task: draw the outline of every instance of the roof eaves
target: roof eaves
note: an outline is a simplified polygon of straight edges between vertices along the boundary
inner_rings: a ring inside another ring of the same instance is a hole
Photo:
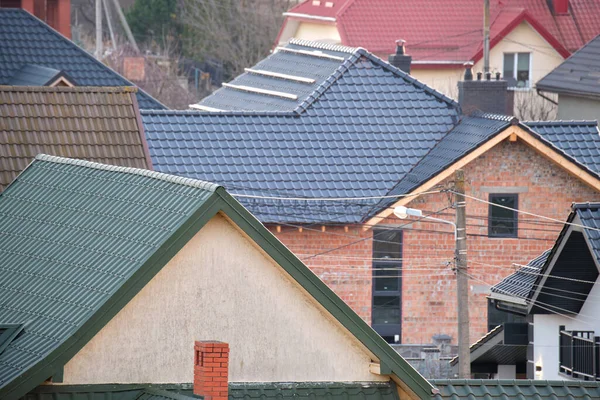
[[[493,48],[523,21],[527,22],[537,33],[541,35],[544,40],[553,47],[553,49],[559,53],[563,58],[567,58],[571,54],[550,32],[533,17],[531,15],[527,10],[523,9],[523,11],[518,15],[497,34],[490,40],[490,49]],[[483,58],[483,49],[479,49],[472,57],[472,61],[476,63]]]
[[[430,398],[433,388],[429,382],[394,350],[342,300],[286,247],[279,241],[251,214],[234,198],[223,189],[219,188],[216,193],[223,199],[224,204],[222,211],[230,218],[259,246],[268,254],[334,317],[370,351],[380,359],[381,364],[387,366],[398,379],[404,383],[420,398]]]
[[[488,332],[478,340],[474,343],[470,345],[469,349],[471,353],[472,352],[486,343],[504,331],[504,325],[502,324],[497,326]],[[453,367],[458,362],[459,356],[454,356],[449,362]]]
[[[536,132],[524,122],[519,122],[518,126],[520,127],[533,136],[558,153],[563,157],[572,162],[587,172],[591,175],[600,180],[600,173],[596,172],[567,153],[563,150],[559,148],[551,142],[546,139],[541,135]],[[538,126],[542,125],[543,121],[538,121],[537,124]]]
[[[562,87],[553,86],[550,84],[545,84],[542,82],[537,82],[536,85],[536,89],[541,91],[553,93],[557,94],[572,95],[572,96],[589,98],[595,100],[600,100],[600,93],[569,89]]]

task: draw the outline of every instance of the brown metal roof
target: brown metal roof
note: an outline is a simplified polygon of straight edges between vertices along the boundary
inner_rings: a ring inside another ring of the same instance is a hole
[[[136,97],[137,88],[128,87],[38,87],[0,86],[0,192],[40,153],[86,160],[120,166],[152,169]]]

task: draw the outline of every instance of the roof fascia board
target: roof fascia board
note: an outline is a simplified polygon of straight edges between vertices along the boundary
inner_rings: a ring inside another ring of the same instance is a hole
[[[297,18],[308,20],[314,20],[324,22],[336,22],[336,18],[332,17],[326,17],[320,16],[301,13],[288,12],[284,12],[283,15],[284,17]]]
[[[483,154],[507,138],[512,134],[517,132],[520,128],[511,125],[489,140],[462,158],[456,161],[444,170],[438,174],[414,189],[406,196],[401,198],[395,203],[371,218],[366,222],[365,229],[369,229],[388,217],[392,214],[395,207],[405,205],[419,196],[418,193],[430,190],[433,187],[452,175],[457,170],[463,167]]]
[[[581,232],[581,228],[570,225],[565,225],[562,232],[559,234],[558,243],[555,244],[555,250],[553,249],[552,253],[549,257],[545,265],[542,269],[538,278],[534,284],[532,290],[534,294],[530,296],[527,307],[527,313],[530,314],[533,307],[548,278],[551,274],[556,262],[573,231]],[[573,223],[580,224],[581,222],[573,210],[573,217],[568,218],[568,222]],[[545,305],[541,306],[545,308]]]
[[[600,179],[587,171],[582,167],[570,160],[561,152],[547,142],[541,140],[536,137],[529,131],[517,125],[508,127],[503,131],[448,167],[443,171],[411,191],[407,196],[403,197],[391,206],[369,219],[363,229],[367,230],[374,226],[392,214],[395,207],[407,204],[418,196],[419,192],[427,191],[447,178],[458,169],[463,167],[504,140],[513,133],[519,138],[543,156],[561,167],[569,173],[573,175],[594,189],[600,192]]]
[[[476,343],[471,346],[472,347],[478,346],[472,350],[471,349],[470,355],[470,359],[471,363],[476,360],[483,355],[493,347],[500,344],[504,343],[504,336],[505,330],[503,329],[492,337],[485,340],[481,343]]]
[[[216,108],[203,105],[199,104],[191,104],[190,103],[189,108],[201,111],[214,112],[223,112],[224,110]]]
[[[140,135],[140,139],[142,143],[144,153],[148,169],[153,171],[153,166],[150,153],[149,152],[149,148],[146,137],[143,121],[142,121],[138,102],[137,100],[136,91],[131,91],[130,96],[134,110],[138,131]]]
[[[0,397],[4,400],[18,400],[57,372],[74,356],[144,287],[219,210],[222,202],[220,197],[213,193],[206,201],[202,203],[190,217],[180,225],[174,233],[108,300],[81,328],[42,360],[0,389]]]
[[[599,261],[595,255],[594,254],[593,247],[590,241],[588,231],[589,230],[580,228],[581,229],[578,230],[582,232],[586,243],[598,272],[600,273],[600,265]],[[575,216],[574,223],[579,225],[583,225],[579,216],[576,214]]]
[[[491,39],[490,44],[490,49],[494,48],[502,40],[514,29],[522,22],[527,22],[533,30],[537,33],[556,51],[564,58],[570,57],[570,52],[547,30],[535,19],[526,11],[523,11],[507,25],[507,26]],[[483,58],[483,49],[476,52],[472,59],[475,64],[477,62]]]
[[[526,301],[522,298],[495,292],[491,292],[491,293],[488,297],[488,298],[504,302],[511,303],[518,305],[526,305]]]
[[[223,200],[223,213],[229,218],[246,234],[268,255],[288,273],[292,278],[318,302],[346,329],[353,335],[372,353],[378,358],[380,363],[387,366],[392,373],[391,378],[397,383],[403,386],[419,398],[431,398],[433,386],[394,350],[344,302],[285,246],[274,236],[250,213],[236,200],[222,188],[218,188],[216,192]]]

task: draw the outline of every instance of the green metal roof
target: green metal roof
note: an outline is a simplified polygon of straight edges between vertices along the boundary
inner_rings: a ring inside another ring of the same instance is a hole
[[[242,384],[238,383],[229,385],[229,400],[273,399],[296,399],[301,398],[339,400],[399,400],[397,388],[389,383],[346,383],[324,382],[310,382],[308,383],[250,383]]]
[[[229,383],[229,400],[274,399],[292,399],[305,398],[316,399],[325,398],[331,400],[399,400],[398,393],[396,386],[388,382],[328,382],[270,383]],[[26,396],[24,400],[180,400],[198,399],[198,396],[194,396],[190,384],[129,385],[124,384],[106,385],[99,385],[45,385],[37,388]]]
[[[437,400],[488,399],[514,400],[537,399],[569,400],[582,399],[588,400],[600,398],[600,382],[568,381],[524,380],[473,380],[432,380],[431,383],[441,392],[433,397]]]
[[[0,196],[0,324],[24,324],[24,330],[20,337],[12,341],[0,356],[0,397],[9,394],[28,377],[32,377],[35,386],[55,373],[68,358],[61,357],[64,351],[73,356],[72,347],[79,337],[91,337],[90,325],[111,309],[122,294],[127,281],[139,279],[139,271],[155,264],[199,208],[212,198],[217,185],[143,170],[129,169],[49,156],[39,156],[26,169]],[[48,367],[40,371],[42,364]]]
[[[138,385],[124,384],[95,384],[93,385],[43,385],[38,387],[33,391],[24,396],[22,400],[135,400],[186,400],[199,399],[199,397],[193,395],[191,385],[187,384]]]
[[[211,183],[138,169],[103,165],[86,161],[40,155],[7,188],[0,196],[0,324],[24,324],[23,332],[0,354],[0,398],[8,400],[20,398],[52,376],[60,376],[64,365],[149,282],[172,257],[218,212],[224,213],[372,353],[380,361],[382,372],[399,378],[405,390],[411,390],[421,398],[430,398],[432,386],[252,215],[222,188]]]

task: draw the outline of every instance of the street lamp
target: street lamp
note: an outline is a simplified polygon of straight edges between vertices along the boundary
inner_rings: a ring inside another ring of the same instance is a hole
[[[409,216],[417,217],[419,218],[426,219],[438,222],[452,225],[454,229],[454,237],[456,242],[457,236],[457,231],[456,224],[450,221],[429,216],[423,215],[422,211],[418,209],[408,208],[404,206],[398,206],[394,208],[394,215],[401,219],[405,219]]]

